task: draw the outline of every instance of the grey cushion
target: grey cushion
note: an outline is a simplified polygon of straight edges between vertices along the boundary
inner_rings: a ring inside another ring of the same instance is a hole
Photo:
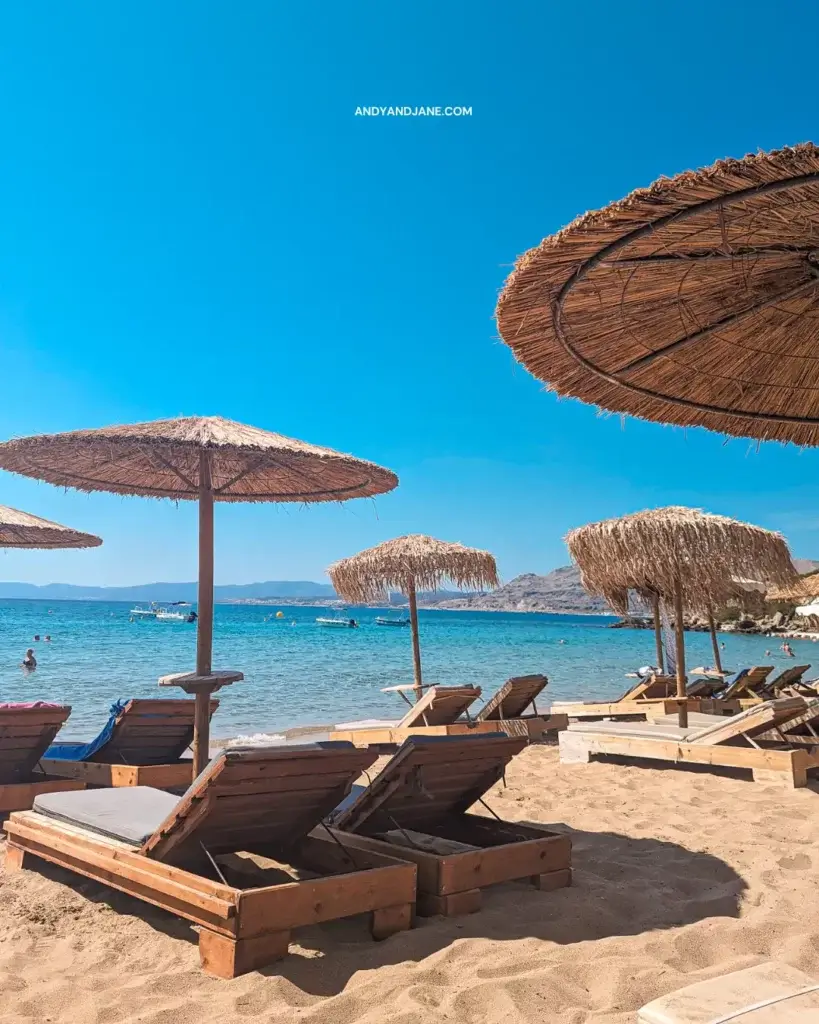
[[[33,804],[34,811],[51,818],[72,824],[107,837],[138,846],[151,836],[178,804],[179,798],[169,793],[149,787],[138,786],[63,792],[38,795]]]

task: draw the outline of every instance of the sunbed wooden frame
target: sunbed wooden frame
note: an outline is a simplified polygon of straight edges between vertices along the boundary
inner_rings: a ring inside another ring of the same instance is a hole
[[[707,741],[654,738],[647,732],[646,737],[608,734],[601,731],[583,732],[582,727],[571,727],[559,736],[561,763],[586,763],[595,755],[613,755],[678,763],[693,763],[751,770],[754,781],[777,782],[789,789],[807,785],[807,771],[819,766],[819,746],[797,748],[789,742],[783,742],[781,733],[788,721],[799,714],[799,699],[785,698],[759,704],[738,715],[716,720]],[[762,736],[778,729],[776,743],[765,740]]]
[[[468,710],[481,693],[480,688],[471,686],[433,686],[426,688],[427,692],[415,703],[406,695],[414,688],[410,686],[390,686],[382,692],[395,692],[409,705],[409,709],[402,719],[394,725],[332,730],[332,739],[352,743],[356,746],[392,748],[399,746],[411,735],[439,736],[458,735],[475,732],[496,733],[498,728],[492,723],[480,723],[470,716]]]
[[[133,699],[127,703],[117,719],[110,740],[86,762],[44,758],[41,762],[45,771],[56,776],[75,779],[94,786],[147,786],[163,789],[184,789],[193,781],[193,763],[191,759],[182,760],[181,756],[191,744],[193,736],[195,701],[191,699]],[[210,716],[214,714],[219,705],[218,699],[210,700]]]
[[[482,888],[499,882],[524,879],[546,892],[571,884],[571,841],[569,836],[466,812],[503,776],[507,763],[526,745],[526,740],[498,734],[438,740],[415,737],[408,739],[390,762],[359,797],[332,818],[345,844],[359,850],[405,858],[417,865],[417,910],[420,915],[458,915],[480,910]],[[410,830],[476,847],[470,851],[437,853],[411,845],[396,845],[383,837],[393,829],[405,835]]]
[[[345,849],[343,836],[315,827],[348,791],[357,775],[375,760],[375,755],[344,745],[327,744],[324,749],[305,747],[229,750],[212,762],[161,825],[139,848],[33,811],[14,813],[8,823],[7,871],[36,865],[33,855],[120,890],[193,922],[199,929],[200,958],[205,972],[228,979],[280,959],[287,953],[291,929],[371,911],[372,936],[380,939],[410,927],[417,871],[411,862],[373,852]],[[321,877],[270,885],[250,858],[234,856],[243,851],[320,873]]]
[[[761,700],[764,699],[760,691],[764,690],[766,680],[773,670],[773,666],[763,666],[753,667],[740,679],[728,686],[722,695],[723,699],[741,698],[744,694],[746,698]]]
[[[37,795],[54,792],[83,789],[83,783],[51,776],[40,767],[41,755],[53,741],[60,728],[70,715],[71,706],[29,707],[0,706],[0,818],[13,811],[29,809]]]
[[[671,698],[664,699],[643,699],[632,701],[620,701],[612,703],[594,702],[588,703],[556,704],[552,706],[553,713],[565,715],[569,718],[580,719],[630,718],[636,720],[643,720],[675,713],[679,708],[679,700]],[[688,711],[719,715],[730,715],[742,710],[741,700],[728,700],[716,698],[698,698],[690,697],[685,700]]]
[[[493,722],[498,730],[510,735],[527,737],[531,741],[541,740],[547,733],[558,731],[568,726],[567,715],[538,712],[536,700],[548,684],[548,678],[543,673],[509,678],[484,705],[475,717],[480,722]],[[533,713],[526,714],[530,706]]]

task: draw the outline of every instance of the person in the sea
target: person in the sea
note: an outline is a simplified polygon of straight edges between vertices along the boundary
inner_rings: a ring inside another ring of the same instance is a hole
[[[787,657],[795,658],[795,655],[789,643],[786,641],[781,645],[781,649]]]
[[[40,640],[40,636],[39,634],[35,634],[33,639],[34,639],[35,642],[39,642]]]
[[[21,666],[22,667],[28,670],[36,670],[37,664],[33,649],[29,648],[27,650]]]
[[[44,638],[45,642],[49,643],[51,642],[51,638],[50,635],[46,635]]]

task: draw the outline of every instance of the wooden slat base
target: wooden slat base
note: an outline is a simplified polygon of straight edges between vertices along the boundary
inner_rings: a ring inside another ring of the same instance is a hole
[[[410,927],[416,891],[416,867],[398,857],[391,847],[388,855],[373,851],[349,852],[322,829],[309,835],[289,853],[293,865],[320,876],[270,885],[249,860],[247,878],[234,872],[224,863],[225,872],[234,882],[241,878],[241,885],[218,882],[202,874],[149,858],[128,845],[30,812],[14,813],[8,823],[7,872],[37,866],[38,859],[46,860],[181,916],[200,927],[199,949],[204,970],[218,977],[232,978],[286,956],[290,932],[296,928],[369,912],[373,936],[380,939]]]
[[[553,705],[552,709],[554,713],[564,714],[570,719],[580,719],[624,718],[647,719],[677,713],[679,705],[676,699],[637,699],[614,702],[562,703]],[[690,698],[686,701],[688,712],[715,714],[734,714],[743,709],[743,702],[739,700],[727,700],[696,698]]]
[[[806,786],[808,770],[819,767],[819,747],[811,749],[764,749],[724,744],[710,745],[625,737],[569,730],[560,734],[560,763],[586,763],[595,755],[611,755],[676,763],[685,763],[745,769],[751,772],[755,781],[774,782],[789,789]]]
[[[538,829],[519,823],[511,823],[465,813],[424,827],[427,834],[472,846],[464,852],[435,853],[428,849],[394,844],[382,838],[345,832],[339,833],[345,845],[361,851],[369,851],[409,860],[417,867],[417,913],[422,916],[442,914],[448,916],[472,913],[480,910],[482,889],[497,883],[516,880],[527,881],[546,891],[571,884],[571,841],[569,836]]]

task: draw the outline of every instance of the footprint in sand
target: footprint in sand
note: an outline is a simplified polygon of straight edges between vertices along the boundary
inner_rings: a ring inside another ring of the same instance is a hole
[[[810,869],[812,865],[812,861],[810,857],[805,854],[800,853],[790,857],[782,857],[777,862],[778,866],[786,870],[804,871]]]

